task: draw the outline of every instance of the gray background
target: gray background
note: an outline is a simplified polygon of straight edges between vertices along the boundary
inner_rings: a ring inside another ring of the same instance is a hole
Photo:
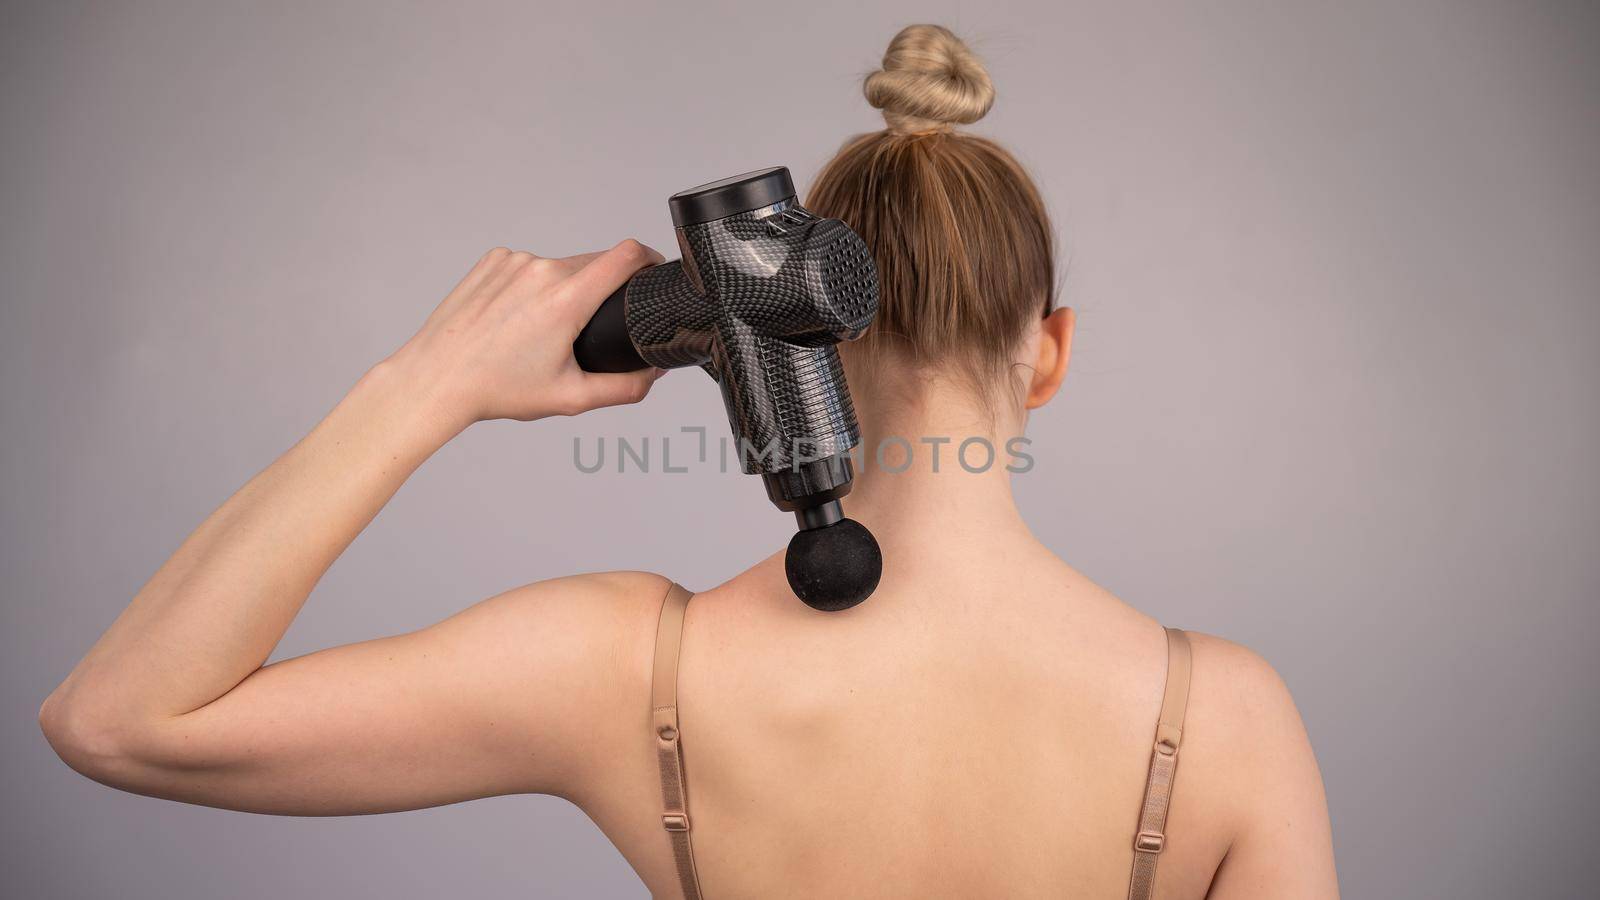
[[[946,3],[520,4],[41,4],[6,9],[0,35],[0,599],[1,891],[21,897],[641,896],[639,881],[580,812],[553,798],[507,798],[397,816],[320,820],[259,818],[125,796],[78,778],[54,759],[35,727],[36,706],[171,549],[214,505],[308,429],[366,367],[397,346],[482,251],[501,242],[553,256],[601,247],[631,234],[673,253],[664,197],[676,189],[766,164],[789,164],[803,184],[848,134],[880,126],[857,89],[900,24],[939,20],[968,37],[989,62],[1000,100],[978,130],[1011,145],[1038,178],[1064,239],[1064,298],[1081,312],[1072,377],[1032,428],[1038,467],[1019,482],[1020,503],[1037,533],[1071,563],[1163,621],[1222,634],[1260,650],[1297,695],[1325,774],[1347,897],[1563,897],[1592,890],[1600,528],[1600,171],[1600,16],[1593,7],[1527,3],[1214,3],[1166,6],[988,2],[968,11]],[[578,570],[644,567],[705,588],[781,545],[790,530],[752,481],[700,467],[685,475],[576,473],[572,437],[662,435],[686,423],[726,429],[715,390],[695,373],[677,373],[642,407],[538,424],[479,425],[432,460],[328,575],[279,655],[419,627],[514,584]]]

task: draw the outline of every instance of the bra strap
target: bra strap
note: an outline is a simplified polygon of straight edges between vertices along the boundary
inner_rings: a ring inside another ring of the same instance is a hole
[[[683,625],[687,604],[693,594],[673,582],[663,600],[656,639],[652,683],[652,726],[658,759],[663,801],[662,823],[670,840],[675,864],[685,900],[702,900],[692,851],[685,776],[677,707],[677,675]]]
[[[1167,628],[1168,662],[1165,688],[1137,833],[1134,840],[1134,856],[1128,896],[1130,900],[1150,900],[1153,894],[1157,864],[1165,843],[1165,830],[1175,777],[1189,693],[1192,662],[1191,646],[1187,634],[1179,629]]]

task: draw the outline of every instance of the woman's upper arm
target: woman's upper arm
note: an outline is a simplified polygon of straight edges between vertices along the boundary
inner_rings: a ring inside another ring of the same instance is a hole
[[[1213,769],[1235,812],[1236,830],[1207,895],[1212,900],[1283,898],[1325,900],[1338,897],[1330,823],[1322,780],[1310,741],[1288,688],[1273,668],[1249,649],[1202,634],[1196,644],[1196,674],[1222,689],[1204,701],[1209,708],[1203,712],[1227,727],[1227,745]]]
[[[495,795],[531,792],[562,794],[611,753],[609,723],[647,700],[648,659],[636,659],[651,605],[664,595],[668,581],[642,572],[559,578],[510,591],[418,632],[324,650],[261,668],[221,698],[187,715],[127,728],[98,759],[67,760],[95,779],[142,794],[225,808],[289,815],[346,815],[418,808]]]

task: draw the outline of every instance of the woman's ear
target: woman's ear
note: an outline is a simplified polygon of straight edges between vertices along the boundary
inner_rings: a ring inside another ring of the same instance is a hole
[[[1025,402],[1025,409],[1035,409],[1044,405],[1056,394],[1066,375],[1075,323],[1075,312],[1069,307],[1062,307],[1044,317],[1041,327],[1038,354],[1033,367],[1034,371]]]

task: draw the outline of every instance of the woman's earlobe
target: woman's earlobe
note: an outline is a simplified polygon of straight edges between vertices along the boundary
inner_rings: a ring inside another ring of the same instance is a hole
[[[1025,405],[1027,409],[1039,408],[1049,401],[1059,389],[1067,372],[1075,323],[1075,312],[1069,307],[1063,307],[1048,314],[1042,321],[1038,354]]]

